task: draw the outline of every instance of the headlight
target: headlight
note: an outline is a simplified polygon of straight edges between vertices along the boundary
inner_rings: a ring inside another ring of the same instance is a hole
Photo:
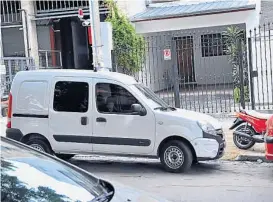
[[[205,132],[212,135],[217,135],[217,133],[215,129],[212,125],[212,124],[209,123],[205,121],[199,121],[197,122],[200,128]]]

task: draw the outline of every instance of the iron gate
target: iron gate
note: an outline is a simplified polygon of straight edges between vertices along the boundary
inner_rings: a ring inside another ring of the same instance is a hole
[[[5,58],[0,58],[0,63],[5,70],[3,71],[1,71],[1,94],[6,94],[9,92],[11,85],[13,79],[15,75],[18,71],[27,70],[31,70],[35,69],[35,67],[34,62],[32,58],[20,57],[3,57]]]
[[[273,59],[273,37],[272,33],[273,29],[272,23],[264,24],[264,25],[250,31],[250,36],[248,40],[249,54],[249,60],[250,80],[251,94],[253,95],[251,98],[251,108],[259,110],[266,110],[273,109],[273,69],[272,65]]]
[[[271,27],[265,30],[266,33],[262,34],[262,27],[251,31],[247,32],[244,25],[228,26],[204,30],[200,29],[173,31],[161,33],[154,33],[143,36],[143,43],[137,42],[138,46],[134,45],[120,48],[115,48],[113,52],[113,66],[117,71],[128,74],[133,75],[136,79],[152,89],[158,95],[170,105],[191,110],[207,113],[228,113],[236,111],[240,109],[272,109],[272,66]],[[163,54],[169,51],[170,55]]]

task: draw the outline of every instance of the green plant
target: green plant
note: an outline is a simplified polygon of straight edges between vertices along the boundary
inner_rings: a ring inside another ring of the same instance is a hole
[[[233,93],[235,103],[240,103],[241,97],[239,96],[241,96],[240,92],[240,88],[239,87],[235,87]],[[244,98],[246,102],[250,101],[249,90],[248,86],[244,86]]]
[[[231,26],[227,28],[227,30],[223,33],[227,49],[226,52],[229,57],[229,61],[232,65],[232,72],[234,88],[234,99],[236,103],[240,103],[240,86],[244,84],[244,91],[245,101],[249,101],[249,96],[248,77],[247,56],[246,51],[247,49],[244,30],[241,29],[235,26]],[[242,68],[243,74],[243,81],[240,77],[240,69],[241,68]],[[241,62],[242,66],[242,67],[240,65]]]
[[[107,0],[105,3],[109,9],[109,13],[106,20],[107,22],[111,22],[113,30],[113,42],[114,50],[113,50],[115,62],[117,66],[127,73],[131,74],[140,71],[143,63],[145,51],[145,42],[144,38],[136,33],[135,29],[127,17],[121,11],[113,0]]]

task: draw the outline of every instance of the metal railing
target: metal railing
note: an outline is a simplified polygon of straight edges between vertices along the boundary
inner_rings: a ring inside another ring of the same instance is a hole
[[[266,110],[273,109],[273,23],[259,27],[247,33],[243,26],[238,26],[238,29],[229,29],[235,33],[229,33],[226,31],[232,26],[226,26],[226,28],[213,28],[173,31],[144,35],[144,43],[133,47],[122,44],[120,49],[113,49],[113,67],[119,72],[132,75],[139,81],[153,90],[160,97],[170,105],[180,108],[207,113],[229,113],[243,109]],[[171,52],[170,56],[163,54]]]
[[[4,58],[0,58],[0,64],[3,65],[4,65],[5,71],[6,72],[5,75],[3,71],[1,71],[1,93],[7,94],[9,91],[14,77],[17,72],[25,70],[31,70],[35,69],[35,67],[34,62],[32,58],[20,57],[2,57]]]
[[[39,14],[48,13],[52,13],[69,12],[69,13],[73,12],[77,14],[77,12],[79,8],[86,9],[88,10],[89,5],[89,1],[87,0],[43,0],[36,0],[35,3],[36,11],[39,16]],[[99,2],[100,8],[100,13],[106,13],[108,10],[103,3],[103,1],[101,1]]]
[[[47,69],[62,68],[62,56],[61,51],[57,50],[40,50],[38,51],[39,55],[39,67],[42,68]]]
[[[1,0],[0,3],[1,22],[4,24],[17,23],[21,23],[22,21],[22,17],[20,9],[21,9],[21,3],[20,1],[12,0]]]

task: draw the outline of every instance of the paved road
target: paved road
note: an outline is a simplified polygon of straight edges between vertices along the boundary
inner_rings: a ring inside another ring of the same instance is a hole
[[[133,162],[134,158],[130,163],[124,162],[124,158],[116,159],[109,159],[105,162],[106,157],[94,157],[90,160],[74,158],[71,162],[94,174],[107,179],[112,180],[158,195],[175,202],[195,202],[199,201],[206,202],[273,202],[273,164],[242,162],[214,161],[195,165],[189,173],[185,174],[173,174],[164,172],[157,161],[147,162],[140,160],[137,162]]]

